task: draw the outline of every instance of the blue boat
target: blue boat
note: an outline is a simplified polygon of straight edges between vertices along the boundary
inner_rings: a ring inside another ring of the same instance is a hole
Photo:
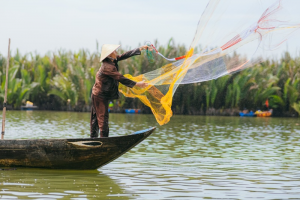
[[[140,109],[125,109],[125,113],[135,114],[136,113],[141,113]]]
[[[255,117],[256,116],[254,112],[252,111],[248,112],[250,113],[245,113],[241,112],[238,114],[242,117]]]

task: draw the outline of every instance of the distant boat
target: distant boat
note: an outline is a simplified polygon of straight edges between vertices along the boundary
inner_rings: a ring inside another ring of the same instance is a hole
[[[38,168],[61,169],[81,169],[79,170],[96,169],[107,164],[116,159],[147,138],[155,129],[155,127],[136,132],[130,135],[113,137],[97,138],[69,139],[20,139],[0,140],[0,167],[15,167]]]
[[[25,106],[21,106],[21,110],[33,110],[39,108],[37,106],[33,106],[33,103],[29,101],[27,101]]]
[[[270,109],[269,111],[256,111],[255,113],[257,117],[270,117],[272,115],[272,111],[274,110]]]
[[[137,113],[141,113],[140,109],[125,109],[125,113],[131,113],[132,114]]]
[[[241,112],[238,114],[242,117],[255,117],[256,116],[254,112],[252,111],[248,112],[250,113],[245,113]]]

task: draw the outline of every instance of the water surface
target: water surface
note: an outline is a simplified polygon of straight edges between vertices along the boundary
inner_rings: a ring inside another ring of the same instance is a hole
[[[87,171],[54,170],[36,169],[21,169],[6,171],[0,171],[0,199],[16,198],[23,199],[172,199],[287,199],[300,199],[300,149],[299,145],[300,135],[300,118],[257,118],[186,116],[173,116],[168,124],[163,126],[158,125],[152,115],[146,115],[110,114],[110,136],[116,136],[129,134],[139,130],[155,126],[157,127],[156,132],[140,144],[113,162],[97,170]],[[34,111],[8,111],[7,115],[5,139],[30,138],[76,138],[89,137],[89,113]]]

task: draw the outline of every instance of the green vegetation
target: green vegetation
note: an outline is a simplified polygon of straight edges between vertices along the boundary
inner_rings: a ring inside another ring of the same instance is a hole
[[[240,110],[244,108],[255,110],[258,108],[263,109],[265,100],[269,99],[270,108],[273,108],[278,115],[285,116],[300,115],[300,57],[293,58],[287,52],[278,60],[268,60],[256,66],[231,75],[225,76],[215,80],[199,83],[179,86],[174,96],[173,105],[173,112],[179,114],[213,114],[212,110],[219,114],[224,114],[226,110]],[[92,53],[85,50],[81,50],[78,52],[72,52],[60,51],[42,56],[30,53],[22,56],[18,51],[11,58],[10,63],[8,89],[8,104],[13,106],[14,109],[19,109],[27,100],[31,101],[41,109],[54,110],[63,110],[86,111],[90,110],[90,99],[91,89],[95,81],[95,75],[100,66],[99,60],[100,56],[98,52]],[[121,62],[120,63],[120,72],[124,74],[128,73],[134,76],[154,70],[168,63],[164,60],[159,58],[152,63],[149,63],[145,51],[142,56],[136,56]],[[181,56],[187,51],[184,45],[175,45],[172,38],[166,47],[160,46],[156,43],[160,52],[167,57]],[[142,108],[147,112],[151,112],[139,100],[135,99],[126,98],[122,96],[115,105],[119,110],[123,108]],[[6,58],[0,54],[0,101],[3,101],[4,96],[5,74]],[[125,52],[125,48],[119,51]]]

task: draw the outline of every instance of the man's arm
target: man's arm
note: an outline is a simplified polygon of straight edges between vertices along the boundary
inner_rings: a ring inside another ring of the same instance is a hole
[[[140,55],[141,53],[141,52],[140,48],[135,48],[137,49],[134,49],[130,51],[128,51],[122,54],[117,56],[117,61],[120,61],[136,55]]]
[[[140,55],[142,50],[150,49],[152,52],[152,48],[147,46],[148,45],[143,45],[145,46],[142,46],[133,50],[126,52],[121,55],[118,55],[117,57],[117,61],[120,61],[126,59],[135,55]]]
[[[136,82],[129,79],[125,77],[120,73],[119,73],[114,65],[106,64],[104,67],[103,65],[103,69],[101,73],[105,75],[109,76],[114,79],[126,86],[131,88],[135,86],[136,84]]]

